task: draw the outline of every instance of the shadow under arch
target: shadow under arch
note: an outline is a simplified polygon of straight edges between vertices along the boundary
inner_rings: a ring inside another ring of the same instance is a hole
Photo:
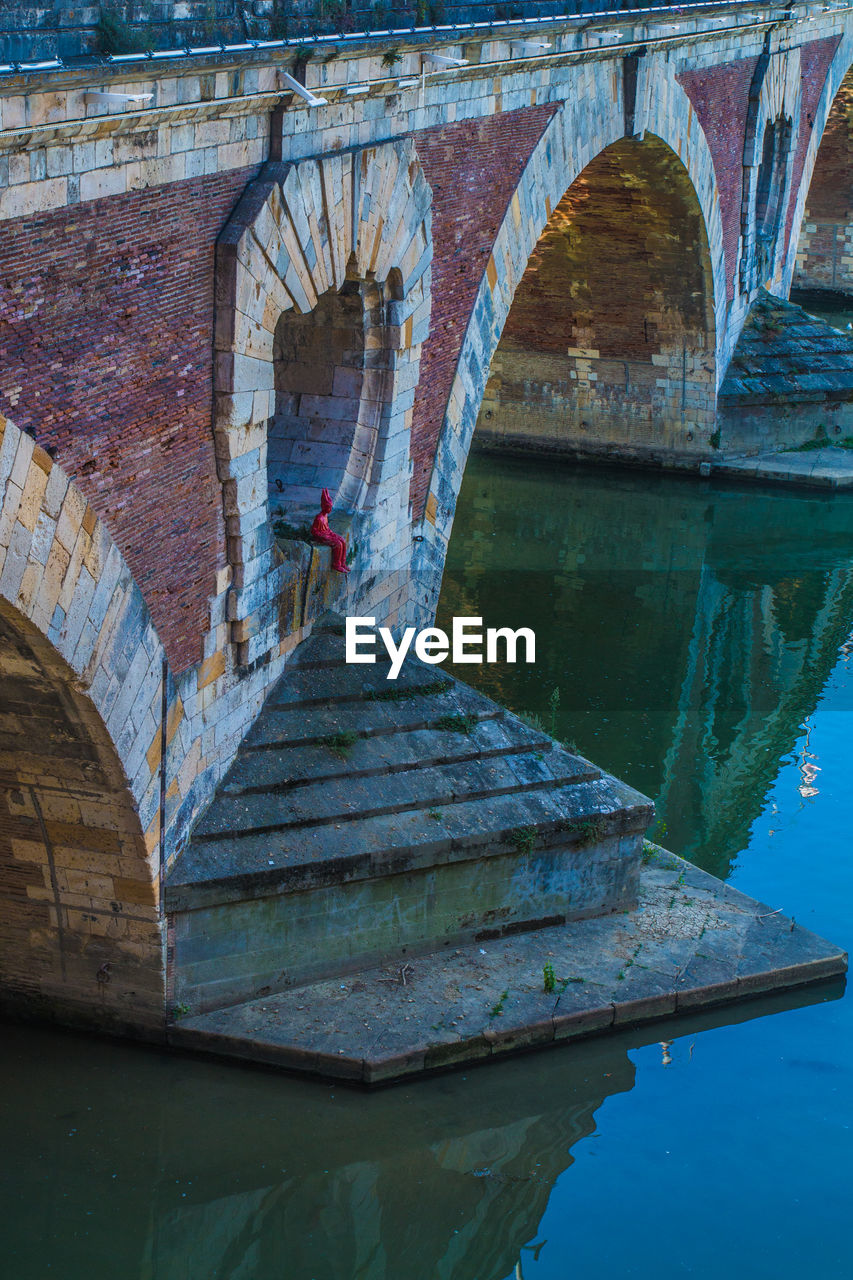
[[[475,432],[489,447],[607,456],[615,445],[622,460],[688,459],[706,453],[715,418],[715,337],[713,271],[700,205],[686,170],[670,146],[648,133],[643,140],[627,138],[611,144],[585,167],[558,204],[537,242],[514,298],[494,357]]]
[[[164,954],[159,908],[159,776],[150,745],[157,738],[164,656],[135,583],[109,533],[63,470],[11,422],[0,417],[0,904],[0,1006],[131,1034],[160,1035],[163,1026],[165,993]]]
[[[286,311],[278,318],[274,338],[275,411],[269,422],[267,464],[270,518],[282,517],[289,525],[309,524],[318,510],[318,492],[328,487],[335,505],[351,513],[370,509],[376,504],[379,481],[377,454],[385,410],[393,384],[393,370],[385,337],[387,304],[400,273],[395,268],[384,287],[371,280],[350,279],[320,296],[314,309],[307,313]]]

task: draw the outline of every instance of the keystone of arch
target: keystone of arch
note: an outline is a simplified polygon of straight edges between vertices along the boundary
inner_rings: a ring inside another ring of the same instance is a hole
[[[290,163],[270,163],[248,188],[218,241],[215,346],[215,429],[218,464],[224,491],[226,525],[236,593],[228,610],[232,621],[245,619],[269,602],[276,589],[272,574],[277,555],[269,526],[266,468],[267,424],[275,412],[274,338],[279,319],[287,311],[304,314],[314,310],[319,297],[351,280],[380,286],[383,306],[382,344],[388,349],[391,382],[379,435],[384,437],[365,479],[363,506],[375,505],[380,483],[388,481],[386,458],[395,458],[403,493],[408,482],[410,406],[404,403],[417,381],[421,344],[429,332],[431,252],[431,192],[410,139]]]

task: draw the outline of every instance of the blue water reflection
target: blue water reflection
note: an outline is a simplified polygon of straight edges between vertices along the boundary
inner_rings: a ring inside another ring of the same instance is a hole
[[[603,1277],[843,1277],[853,1274],[849,1195],[853,1039],[849,1001],[837,984],[365,1095],[266,1072],[34,1028],[0,1027],[0,1257],[15,1280],[457,1280],[599,1280]],[[539,641],[537,668],[466,668],[463,674],[512,705],[538,714],[593,758],[657,798],[668,845],[849,948],[852,886],[849,767],[853,689],[849,638],[853,617],[853,502],[473,458],[466,476],[444,588],[441,612],[482,614],[489,625],[534,625]]]

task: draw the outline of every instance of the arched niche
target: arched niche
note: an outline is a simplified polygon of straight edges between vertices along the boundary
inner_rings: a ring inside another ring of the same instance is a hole
[[[270,164],[248,188],[217,244],[215,427],[233,583],[229,614],[239,664],[257,662],[279,649],[296,616],[283,601],[303,591],[277,545],[274,526],[303,525],[319,507],[321,488],[333,488],[342,514],[358,520],[358,547],[347,589],[352,595],[395,591],[388,570],[408,564],[411,540],[408,494],[412,404],[430,312],[431,194],[410,139],[287,164]]]

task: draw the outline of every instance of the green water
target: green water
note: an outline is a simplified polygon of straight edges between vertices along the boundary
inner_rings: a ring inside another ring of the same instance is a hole
[[[801,306],[811,314],[818,317],[839,330],[853,330],[853,309],[849,296],[831,291],[825,290],[791,289],[790,300]]]
[[[596,1280],[626,1277],[832,1278],[853,1275],[849,1180],[853,1118],[853,1027],[849,1001],[838,984],[697,1019],[671,1023],[365,1095],[269,1073],[37,1029],[4,1027],[0,1063],[0,1148],[4,1152],[0,1240],[5,1273],[17,1280],[285,1280]],[[487,625],[533,626],[539,642],[536,667],[464,668],[464,675],[513,706],[535,712],[591,757],[655,797],[672,847],[845,946],[853,943],[849,765],[853,698],[853,502],[833,499],[473,457],[465,474],[440,611],[483,616]]]

